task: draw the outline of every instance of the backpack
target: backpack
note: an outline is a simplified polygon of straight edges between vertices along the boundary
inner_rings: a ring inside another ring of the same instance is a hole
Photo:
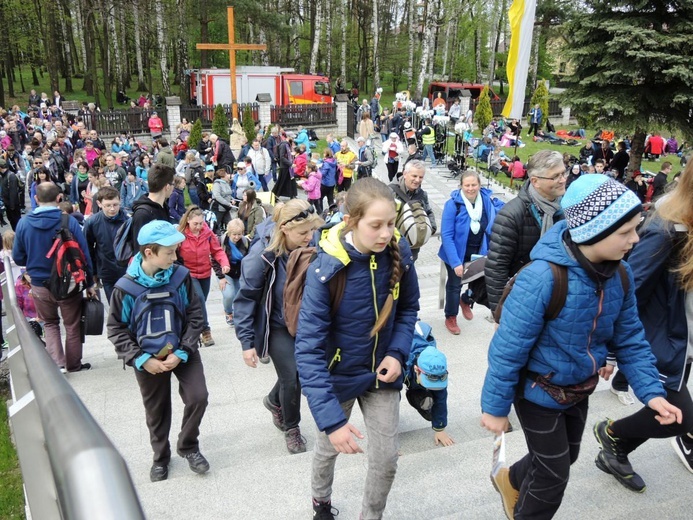
[[[286,267],[286,281],[283,293],[283,315],[289,333],[294,337],[296,336],[299,315],[306,278],[306,273],[310,265],[317,256],[317,247],[306,247],[293,250],[289,256]],[[340,269],[330,280],[329,285],[331,312],[331,316],[335,315],[340,305],[344,292],[346,281],[346,269]]]
[[[399,186],[391,185],[391,187],[400,201],[398,208],[396,222],[396,227],[409,243],[412,249],[420,249],[430,238],[432,234],[432,226],[429,218],[421,201],[409,200]]]
[[[57,301],[64,300],[86,289],[86,258],[79,244],[72,234],[69,229],[69,215],[63,213],[61,221],[61,227],[54,237],[52,246],[46,255],[46,258],[53,258],[53,265],[50,277],[44,284],[48,289]]]
[[[564,306],[566,301],[568,290],[568,276],[567,267],[550,262],[548,262],[551,269],[554,282],[551,297],[547,308],[544,315],[544,321],[551,321],[557,318]],[[513,287],[518,276],[522,270],[533,262],[529,262],[524,266],[509,280],[504,289],[501,297],[493,314],[494,320],[498,325],[501,319],[502,311],[505,302],[509,294]],[[621,262],[618,267],[618,272],[621,279],[621,283],[625,294],[627,294],[630,288],[630,283],[625,266]]]
[[[179,288],[184,282],[189,273],[188,269],[182,266],[176,266],[173,271],[167,284],[157,287],[146,287],[139,284],[128,276],[122,277],[115,286],[132,297],[134,301],[130,316],[129,329],[135,336],[138,344],[142,351],[151,355],[157,359],[162,360],[179,347],[186,312],[185,303],[179,292]]]
[[[114,242],[114,250],[116,262],[119,266],[124,267],[128,265],[131,259],[135,254],[135,249],[131,239],[132,217],[130,217],[117,229]]]

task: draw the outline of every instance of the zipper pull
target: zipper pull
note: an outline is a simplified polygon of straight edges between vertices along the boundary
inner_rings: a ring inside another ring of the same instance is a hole
[[[377,270],[377,264],[376,260],[375,255],[371,255],[370,260],[370,269],[373,270]]]
[[[393,300],[398,300],[399,296],[400,288],[400,284],[401,283],[397,282],[394,287],[393,290]]]

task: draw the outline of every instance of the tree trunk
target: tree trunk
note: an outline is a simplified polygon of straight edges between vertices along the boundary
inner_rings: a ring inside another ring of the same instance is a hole
[[[93,96],[95,88],[94,85],[96,77],[95,56],[95,43],[93,37],[92,23],[93,13],[92,6],[80,3],[84,0],[78,0],[80,7],[81,23],[83,30],[83,37],[81,37],[81,43],[83,44],[85,65],[84,77],[82,90],[89,96]]]
[[[446,24],[445,20],[449,18],[447,11],[442,21],[446,25],[445,40],[443,55],[442,61],[443,61],[442,77],[444,80],[447,76],[449,50],[451,46],[452,42],[452,30],[455,25],[450,19]]]
[[[539,59],[539,46],[541,35],[541,25],[535,25],[534,27],[531,56],[530,70],[529,72],[530,76],[528,84],[531,92],[535,91],[537,84],[537,78]]]
[[[318,2],[316,6],[311,53],[309,73],[315,75],[318,63],[318,53],[320,45],[321,32],[322,28],[322,3]]]
[[[628,164],[626,177],[625,181],[631,180],[633,171],[640,170],[645,147],[645,143],[646,133],[644,129],[640,128],[636,128],[631,140],[631,146],[629,163]]]
[[[102,18],[102,23],[96,39],[100,50],[103,73],[103,83],[104,87],[103,91],[106,105],[109,110],[113,108],[112,82],[110,61],[111,57],[109,49],[111,38],[109,38],[109,21],[106,19],[110,16],[104,15]],[[109,11],[106,5],[107,0],[102,7],[104,13],[108,13]],[[94,92],[98,92],[97,88]]]
[[[475,46],[474,44],[475,52],[475,79],[478,84],[481,78],[482,68],[482,34],[480,26],[479,28],[480,19],[477,15],[477,19],[475,25]]]
[[[163,15],[163,5],[162,0],[155,0],[156,16],[156,23],[159,47],[159,65],[161,74],[163,95],[167,96],[171,95],[170,85],[168,75],[168,65],[166,44]]]
[[[490,19],[490,24],[489,45],[488,43],[489,52],[488,69],[487,76],[488,80],[487,84],[492,87],[495,74],[495,69],[497,45],[498,40],[497,35],[499,31],[498,22],[502,17],[502,13],[500,4],[502,0],[494,0],[491,8]]]
[[[186,72],[190,67],[188,52],[188,44],[186,36],[186,4],[185,0],[177,0],[179,29],[178,44],[178,74],[180,89],[180,97],[183,105],[189,104],[190,96],[190,87],[189,76]]]
[[[200,28],[200,41],[203,43],[209,43],[209,27],[208,2],[204,1],[200,2],[198,7]],[[208,51],[202,50],[200,53],[200,68],[209,68]]]
[[[380,77],[379,48],[379,39],[380,29],[378,13],[378,7],[379,3],[378,0],[372,0],[372,30],[373,52],[372,56],[373,60],[373,71],[374,81],[373,88],[374,90],[380,87]]]
[[[413,69],[414,57],[415,41],[417,36],[416,27],[414,24],[414,20],[415,0],[409,0],[407,4],[408,5],[407,12],[408,42],[409,46],[407,76],[407,90],[411,92],[413,83]]]
[[[423,88],[426,77],[426,72],[428,69],[428,61],[430,52],[432,37],[432,33],[431,24],[424,22],[423,25],[423,40],[421,52],[420,71],[414,94],[414,99],[422,99]]]
[[[138,81],[137,90],[143,93],[146,89],[143,64],[141,38],[140,11],[139,0],[133,0],[133,17],[134,27],[135,49],[136,64],[137,66]],[[205,2],[201,2],[200,6],[201,10]]]
[[[85,26],[83,22],[83,14],[80,0],[73,1],[72,7],[74,10],[74,16],[73,18],[75,22],[76,30],[79,43],[81,62],[81,70],[86,77],[88,67],[87,62],[87,53],[85,39]]]
[[[339,5],[341,25],[342,29],[341,36],[340,77],[346,88],[346,66],[347,24],[347,0],[339,0]]]
[[[103,70],[113,74],[115,82],[116,92],[123,91],[123,78],[121,58],[121,51],[119,43],[119,36],[116,27],[116,9],[112,0],[106,0],[104,6],[106,10],[103,15],[107,20],[107,32],[101,36],[106,38],[106,49],[109,56],[109,64],[111,67]]]
[[[68,34],[67,14],[62,3],[58,3],[56,4],[59,15],[62,34],[63,46],[63,60],[61,60],[63,67],[63,75],[65,82],[65,86],[64,93],[73,93],[72,80],[72,76],[74,72],[73,68],[71,51],[69,42],[70,38]]]
[[[5,99],[4,83],[3,82],[2,75],[0,75],[0,106],[6,106]],[[4,62],[3,61],[1,65],[0,63],[0,69],[1,71],[4,66]]]

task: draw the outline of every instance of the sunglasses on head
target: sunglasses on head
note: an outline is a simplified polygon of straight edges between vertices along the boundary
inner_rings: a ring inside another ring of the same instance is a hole
[[[426,373],[422,371],[423,374],[426,375],[427,379],[433,382],[437,382],[438,381],[443,382],[447,380],[448,376],[448,371],[445,371],[443,374],[439,375],[435,375]]]
[[[307,218],[311,215],[315,213],[315,209],[313,206],[309,206],[308,208],[302,211],[293,217],[283,222],[282,226],[283,225],[287,224],[293,221],[305,220]]]

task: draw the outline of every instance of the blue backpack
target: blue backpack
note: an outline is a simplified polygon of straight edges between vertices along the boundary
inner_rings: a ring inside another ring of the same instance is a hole
[[[137,283],[127,276],[120,279],[115,286],[134,298],[134,302],[130,317],[129,329],[135,334],[138,344],[143,351],[160,360],[164,359],[178,348],[185,318],[185,304],[179,290],[189,272],[187,268],[177,265],[172,273],[167,284],[157,287],[146,287]]]
[[[417,321],[415,328],[412,344],[409,356],[407,360],[405,372],[405,383],[408,386],[407,380],[415,381],[416,377],[414,373],[414,368],[415,362],[421,352],[426,348],[430,346],[437,348],[437,344],[432,332],[432,327],[424,321]]]

